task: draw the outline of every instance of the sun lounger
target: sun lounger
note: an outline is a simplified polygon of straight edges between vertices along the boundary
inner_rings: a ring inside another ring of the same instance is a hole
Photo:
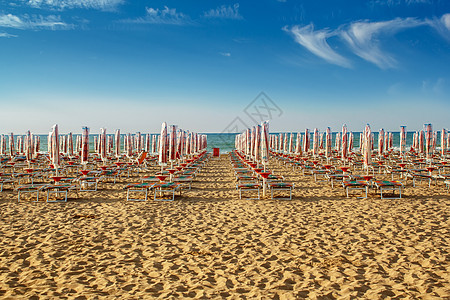
[[[363,180],[353,180],[347,181],[349,180],[343,180],[343,186],[346,192],[346,197],[349,198],[349,190],[364,190],[365,192],[365,196],[363,197],[357,197],[360,198],[367,198],[368,194],[368,188],[369,184],[367,181]]]
[[[179,191],[181,197],[181,188],[182,184],[180,183],[170,182],[168,183],[156,183],[154,186],[154,200],[157,201],[173,201],[175,197],[176,192]],[[172,194],[172,198],[166,198],[162,196],[167,193]]]
[[[46,191],[47,193],[47,202],[67,202],[68,191],[77,190],[77,185],[73,184],[54,184],[56,185],[49,184],[51,185],[46,185],[41,188],[41,191]],[[55,200],[51,200],[50,198],[52,194],[56,196]],[[58,198],[59,195],[63,195],[63,198]]]
[[[191,185],[194,178],[193,176],[183,175],[179,175],[181,176],[176,176],[173,178],[173,182],[177,182],[183,184],[187,184],[189,188],[190,191],[191,189]]]
[[[146,182],[144,183],[130,184],[124,187],[127,191],[127,201],[147,201],[149,191],[155,186],[155,183],[150,183]],[[144,198],[132,198],[130,197],[130,193],[131,193],[137,194],[144,193]]]
[[[243,183],[241,184],[237,184],[237,188],[239,192],[239,198],[242,199],[242,192],[243,190],[248,191],[257,191],[258,198],[246,198],[252,200],[259,200],[260,198],[260,191],[261,185],[258,183]]]
[[[272,182],[274,183],[269,183],[268,186],[271,192],[271,199],[287,199],[292,200],[292,191],[294,187],[294,184],[292,183],[280,182]],[[276,191],[289,191],[289,197],[282,197],[274,198],[274,192]]]
[[[39,200],[39,192],[42,191],[43,187],[47,186],[49,184],[28,184],[19,186],[15,189],[18,193],[18,202],[20,202],[21,198],[21,194],[27,193],[31,194],[36,193],[36,200],[31,202],[38,202]]]
[[[78,181],[80,185],[79,189],[81,190],[79,191],[97,191],[98,187],[98,183],[104,178],[102,177],[80,177],[76,180]]]
[[[396,181],[384,181],[374,180],[374,183],[377,189],[380,191],[381,199],[400,199],[403,186],[402,182]],[[383,197],[383,191],[385,191],[388,190],[392,191],[393,195],[393,197],[389,198]],[[399,195],[398,197],[394,197],[395,195],[395,191],[397,190],[399,191]]]

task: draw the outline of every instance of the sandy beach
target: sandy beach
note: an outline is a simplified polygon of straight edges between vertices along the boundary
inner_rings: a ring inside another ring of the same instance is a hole
[[[292,200],[239,200],[229,156],[221,155],[220,159],[211,159],[192,184],[192,190],[183,190],[182,195],[172,202],[127,202],[123,186],[128,182],[138,182],[138,177],[121,179],[116,185],[105,184],[96,192],[83,192],[64,203],[52,203],[23,201],[18,204],[15,191],[7,190],[0,193],[0,299],[89,299],[104,298],[140,299],[156,297],[164,299],[196,298],[265,299],[450,299],[450,197],[442,183],[430,188],[424,183],[417,187],[407,186],[402,199],[388,200],[371,193],[367,199],[347,198],[341,185],[332,189],[327,182],[314,182],[313,178],[271,161],[271,169],[296,185]]]

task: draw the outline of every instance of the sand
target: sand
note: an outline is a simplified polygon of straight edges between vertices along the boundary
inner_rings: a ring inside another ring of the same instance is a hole
[[[450,221],[449,196],[442,184],[431,188],[424,183],[417,187],[407,186],[402,200],[383,200],[373,193],[368,199],[345,198],[342,187],[332,189],[326,182],[314,182],[312,178],[272,162],[272,169],[296,184],[293,200],[239,200],[229,158],[223,154],[219,160],[211,160],[199,175],[191,190],[186,190],[173,202],[126,202],[126,192],[121,188],[126,182],[137,181],[137,177],[124,180],[114,186],[109,184],[96,192],[85,192],[65,203],[45,203],[17,202],[15,193],[7,190],[0,194],[0,299],[51,299],[59,298],[82,299],[112,298],[137,299],[158,297],[164,299],[194,298],[267,299],[381,299],[385,298],[426,299],[450,299]]]

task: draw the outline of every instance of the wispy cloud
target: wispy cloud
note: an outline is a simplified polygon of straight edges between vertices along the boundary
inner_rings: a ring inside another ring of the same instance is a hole
[[[424,4],[430,4],[434,1],[430,0],[374,0],[370,2],[373,5],[383,5],[392,7],[393,6],[405,5]]]
[[[231,53],[229,52],[220,52],[219,54],[226,57],[231,57]]]
[[[182,25],[191,23],[191,19],[186,15],[180,12],[177,12],[176,9],[166,7],[165,5],[164,9],[152,8],[146,8],[146,16],[135,19],[124,20],[121,22],[131,23],[154,24]]]
[[[28,15],[18,16],[10,14],[4,14],[0,16],[0,27],[12,28],[25,30],[30,29],[42,29],[59,30],[70,29],[74,28],[74,25],[63,22],[59,16],[51,15],[46,17],[39,15],[30,16]]]
[[[317,56],[325,60],[330,63],[344,67],[348,68],[352,67],[350,61],[336,52],[331,48],[327,42],[327,39],[332,36],[336,35],[336,33],[331,32],[328,30],[314,30],[314,26],[311,24],[303,27],[295,26],[289,28],[284,26],[283,30],[289,33],[294,37],[295,41]]]
[[[66,9],[80,8],[89,9],[94,9],[103,10],[107,11],[114,10],[121,4],[125,3],[125,0],[21,0],[24,2],[33,7],[38,8]]]
[[[17,37],[17,35],[14,35],[6,33],[0,33],[0,38],[4,37],[2,38],[8,38]]]
[[[227,6],[223,5],[215,9],[211,9],[211,10],[205,12],[203,16],[207,18],[211,18],[230,19],[243,19],[239,12],[239,4],[237,3],[232,6]]]
[[[427,23],[436,30],[442,36],[446,39],[450,41],[450,13],[446,13],[448,14],[444,14],[441,18],[436,18],[429,20],[427,20]]]
[[[377,37],[383,34],[388,35],[392,35],[399,31],[409,28],[416,27],[424,24],[424,22],[413,18],[407,18],[405,19],[398,18],[389,21],[377,22],[361,21],[350,24],[347,29],[340,30],[340,35],[346,42],[354,53],[365,60],[370,62],[382,69],[394,68],[397,62],[393,57],[381,50],[379,41]]]

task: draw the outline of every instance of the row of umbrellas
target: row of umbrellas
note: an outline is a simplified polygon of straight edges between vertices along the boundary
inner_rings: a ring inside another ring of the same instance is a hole
[[[325,152],[325,157],[330,158],[333,150],[331,128],[329,127],[321,134],[317,128],[311,134],[308,128],[304,133],[286,133],[272,134],[270,137],[270,149],[278,153],[301,155],[310,153],[316,157],[320,151]],[[416,152],[425,155],[429,158],[437,149],[438,132],[432,130],[432,124],[425,124],[424,129],[413,133],[413,142],[411,148]],[[350,153],[354,152],[354,137],[353,133],[348,131],[347,126],[343,124],[342,131],[335,133],[334,146],[334,150],[340,155],[342,159],[346,159]],[[380,129],[378,133],[378,147],[377,152],[380,156],[393,150],[393,133]],[[359,142],[359,150],[362,153],[366,144],[366,139],[370,139],[370,147],[373,152],[375,148],[374,134],[371,130],[370,136],[366,136],[367,127],[360,133]],[[450,144],[450,136],[445,128],[441,130],[440,135],[441,154],[444,155],[447,151]],[[408,151],[406,143],[406,137],[407,135],[406,126],[400,126],[400,133],[399,146],[402,157]]]

